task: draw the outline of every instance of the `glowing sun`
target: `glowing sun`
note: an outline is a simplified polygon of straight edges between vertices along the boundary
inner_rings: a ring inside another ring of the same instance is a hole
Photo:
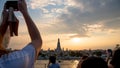
[[[80,38],[72,38],[72,41],[76,43],[80,42]]]

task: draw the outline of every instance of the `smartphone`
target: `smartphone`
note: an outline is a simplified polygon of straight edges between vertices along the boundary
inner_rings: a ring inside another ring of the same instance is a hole
[[[6,9],[10,9],[8,8],[13,7],[14,11],[18,11],[18,0],[8,0],[7,2],[6,0],[5,6],[6,4]]]

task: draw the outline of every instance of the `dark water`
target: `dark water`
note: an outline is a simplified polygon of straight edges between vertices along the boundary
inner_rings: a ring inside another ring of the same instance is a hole
[[[61,67],[62,68],[76,68],[77,64],[78,64],[78,60],[61,60],[59,63]],[[35,64],[35,68],[47,68],[48,60],[37,60]]]

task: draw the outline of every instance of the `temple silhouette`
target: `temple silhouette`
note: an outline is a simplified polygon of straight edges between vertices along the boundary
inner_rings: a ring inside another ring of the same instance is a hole
[[[62,52],[61,46],[60,43],[60,39],[58,37],[57,48],[56,47],[55,52],[59,53]]]

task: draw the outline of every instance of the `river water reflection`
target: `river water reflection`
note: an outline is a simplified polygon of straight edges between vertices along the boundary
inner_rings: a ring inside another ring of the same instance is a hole
[[[77,60],[62,60],[60,61],[59,62],[59,63],[61,67],[62,68],[76,68],[77,65],[79,61]],[[35,64],[35,68],[47,68],[48,60],[37,60]]]

